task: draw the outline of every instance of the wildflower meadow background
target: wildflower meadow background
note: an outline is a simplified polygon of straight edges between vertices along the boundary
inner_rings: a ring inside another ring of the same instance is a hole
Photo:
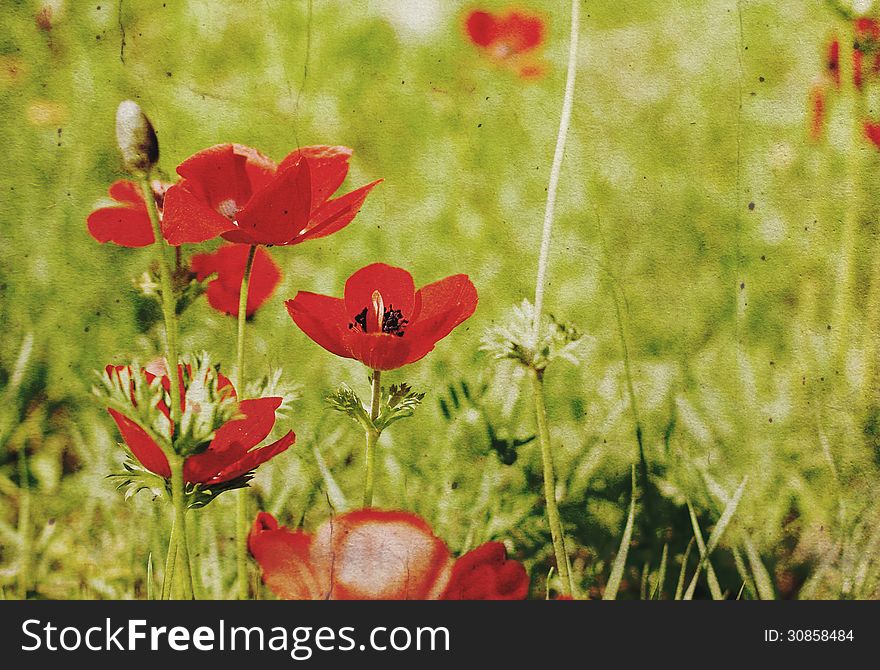
[[[252,508],[313,533],[331,516],[362,506],[364,431],[324,400],[343,383],[369,399],[368,369],[324,350],[295,326],[283,304],[302,290],[339,297],[348,276],[376,261],[408,269],[417,288],[458,273],[469,275],[480,298],[475,312],[418,362],[382,374],[383,384],[407,383],[426,396],[413,415],[383,432],[378,444],[374,506],[421,515],[456,556],[494,540],[527,569],[531,599],[562,593],[544,504],[542,462],[528,372],[485,351],[486,332],[508,323],[524,299],[533,300],[544,209],[566,78],[570,12],[568,2],[522,2],[513,7],[543,20],[543,41],[526,64],[477,44],[464,27],[470,11],[508,12],[509,4],[379,0],[262,2],[3,0],[0,63],[2,145],[0,227],[0,593],[3,597],[128,599],[158,596],[169,537],[169,507],[147,490],[126,498],[107,475],[122,471],[121,437],[94,389],[106,364],[148,363],[164,352],[160,305],[142,290],[153,252],[98,243],[88,232],[86,218],[107,201],[107,186],[125,176],[113,128],[118,103],[135,100],[157,128],[160,177],[172,182],[177,165],[205,147],[232,141],[256,148],[278,162],[296,147],[324,144],[352,147],[351,169],[340,194],[381,178],[352,223],[332,236],[268,250],[281,272],[280,284],[247,324],[247,367],[255,375],[276,374],[297,396],[276,419],[274,440],[293,429],[297,442],[260,467],[251,483]],[[554,361],[543,376],[559,506],[576,596],[602,598],[623,548],[615,589],[620,598],[674,598],[698,572],[693,598],[877,598],[880,594],[880,426],[870,355],[880,326],[871,311],[878,243],[880,152],[862,126],[880,118],[871,72],[857,92],[849,83],[854,25],[836,3],[766,0],[582,2],[575,97],[559,185],[544,310],[583,335],[571,356]],[[235,498],[231,492],[188,514],[193,581],[199,598],[235,597]],[[181,315],[181,349],[232,369],[236,359],[236,321],[201,297]],[[250,563],[253,596],[273,598]],[[828,65],[833,40],[845,47],[836,73]],[[871,1],[843,9],[869,18]],[[186,250],[188,256],[218,248],[210,242]]]

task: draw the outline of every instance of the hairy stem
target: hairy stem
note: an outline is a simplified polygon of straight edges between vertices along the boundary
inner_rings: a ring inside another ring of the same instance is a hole
[[[547,198],[544,217],[536,283],[535,301],[534,338],[537,342],[540,320],[543,308],[544,296],[547,274],[557,191],[573,104],[579,31],[579,0],[572,0],[571,27],[566,84],[558,132],[547,192]]]
[[[573,588],[569,568],[568,558],[565,546],[563,529],[556,499],[556,480],[552,457],[552,450],[546,409],[543,379],[543,372],[531,368],[532,384],[537,423],[538,435],[540,442],[543,467],[544,495],[548,521],[550,528],[555,557],[563,595],[568,597],[572,596]]]
[[[172,498],[174,510],[174,526],[177,530],[176,544],[178,568],[181,572],[183,589],[182,594],[183,599],[191,600],[194,593],[186,530],[186,507],[184,493],[184,479],[183,474],[184,458],[176,455],[170,463],[171,472]]]
[[[381,432],[372,427],[366,430],[365,477],[363,504],[364,508],[371,507],[373,498],[375,470],[376,446]],[[372,377],[372,387],[370,407],[370,418],[374,425],[378,417],[381,392],[380,378],[382,373],[378,370],[374,370]]]
[[[237,495],[236,534],[236,560],[238,580],[238,599],[245,599],[249,598],[249,587],[247,547],[247,540],[249,525],[249,515],[248,511],[249,495],[247,488],[242,488]],[[244,357],[245,351],[245,329],[250,279],[257,247],[253,244],[249,250],[245,266],[240,290],[238,312],[237,335],[237,387],[240,398],[244,397],[245,371]]]
[[[162,234],[160,219],[148,175],[141,179],[140,184],[155,239],[156,254],[159,267],[162,305],[165,326],[166,368],[170,383],[170,410],[173,435],[179,435],[180,426],[182,387],[179,373],[178,328],[176,309],[176,300],[165,242]],[[166,454],[172,469],[172,503],[174,510],[174,526],[171,531],[175,541],[169,547],[169,553],[176,550],[180,557],[181,568],[185,571],[184,584],[189,584],[189,598],[192,597],[191,579],[186,540],[184,487],[183,478],[183,458],[177,455],[172,445],[171,453]],[[177,477],[180,481],[175,485],[175,465],[179,462]],[[170,586],[167,575],[165,581]],[[172,565],[177,561],[171,559]]]

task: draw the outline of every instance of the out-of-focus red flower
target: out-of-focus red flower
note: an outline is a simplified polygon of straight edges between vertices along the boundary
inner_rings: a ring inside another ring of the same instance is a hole
[[[880,148],[880,123],[869,121],[865,121],[864,126],[864,131],[867,138],[878,148]]]
[[[236,144],[223,144],[198,152],[178,166],[177,172],[183,179],[166,194],[163,233],[171,244],[200,243],[222,235],[228,241],[247,244],[292,245],[336,232],[352,221],[372,188],[382,180],[375,181],[337,198],[329,199],[347,177],[352,149],[340,146],[313,146],[294,150],[278,165],[255,149]]]
[[[828,47],[826,65],[827,71],[837,89],[840,89],[841,84],[840,61],[840,45],[839,41],[836,37],[830,41]]]
[[[454,275],[415,290],[412,276],[404,269],[377,263],[358,270],[346,281],[343,299],[302,291],[285,303],[290,315],[299,328],[314,341],[332,353],[342,357],[355,359],[374,370],[391,370],[419,360],[432,350],[436,343],[473,314],[477,304],[476,289],[466,275]]]
[[[826,112],[826,99],[824,87],[820,84],[816,84],[810,91],[810,106],[811,110],[810,123],[810,137],[814,140],[819,140],[823,136]]]
[[[120,180],[113,183],[109,188],[109,195],[118,204],[111,206],[100,208],[92,212],[87,219],[88,230],[97,241],[103,243],[110,242],[127,247],[143,247],[154,243],[155,239],[143,195],[139,186],[132,181]],[[158,209],[161,211],[165,192],[168,185],[155,181],[151,184]]]
[[[853,81],[857,89],[861,89],[867,76],[871,75],[875,76],[880,75],[880,22],[872,18],[864,17],[855,20],[854,25],[853,72]],[[864,64],[866,57],[869,61],[871,70],[866,72]]]
[[[213,275],[217,275],[207,286],[207,299],[212,308],[229,315],[237,316],[240,290],[249,251],[248,246],[228,244],[218,248],[215,252],[193,255],[190,265],[198,280],[203,280]],[[261,247],[256,250],[248,288],[246,314],[249,318],[271,296],[281,278],[281,272],[269,253]]]
[[[275,412],[282,402],[281,397],[267,397],[239,401],[238,406],[238,417],[224,423],[215,433],[208,447],[200,453],[187,456],[184,462],[184,478],[186,482],[213,485],[229,481],[245,474],[282,452],[294,443],[295,435],[291,430],[277,441],[260,448],[254,448],[268,437],[275,424]],[[171,474],[167,457],[155,440],[137,422],[115,409],[109,408],[109,412],[116,423],[126,445],[144,468],[167,479]],[[173,430],[168,403],[161,399],[157,407],[166,418],[169,438]],[[234,398],[235,390],[227,378],[220,376],[219,387],[227,390]],[[167,394],[170,390],[170,380],[161,364],[161,383]],[[128,366],[106,366],[107,375],[118,374]],[[158,376],[149,370],[143,370],[149,384]],[[182,365],[177,369],[182,380],[186,378]],[[185,396],[180,401],[185,410]]]
[[[280,526],[271,514],[259,513],[249,536],[249,549],[262,568],[264,582],[281,599],[431,600],[436,599],[524,599],[528,590],[528,576],[521,563],[507,559],[503,544],[494,542],[485,544],[455,560],[442,540],[436,537],[427,523],[416,515],[407,512],[364,509],[341,515],[325,522],[314,536]]]
[[[503,14],[496,15],[482,10],[476,10],[469,13],[465,20],[465,30],[469,38],[483,53],[496,62],[515,71],[524,78],[533,78],[541,76],[545,71],[544,65],[536,59],[534,53],[544,43],[545,22],[541,17],[518,10],[510,10]]]

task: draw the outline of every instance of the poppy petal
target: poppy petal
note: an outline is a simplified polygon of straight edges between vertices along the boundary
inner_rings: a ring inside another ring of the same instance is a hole
[[[309,228],[295,241],[298,242],[327,236],[340,230],[349,224],[359,212],[367,196],[372,189],[383,180],[379,179],[342,196],[326,202],[312,213],[309,223]]]
[[[148,246],[154,243],[155,239],[150,219],[145,208],[142,203],[140,209],[130,205],[114,207],[106,207],[93,211],[87,218],[88,229],[93,238],[102,243],[111,242],[125,247],[136,248]]]
[[[308,224],[311,199],[311,180],[308,161],[302,161],[278,173],[272,181],[254,195],[245,208],[237,214],[236,220],[241,230],[263,244],[287,244],[297,236]]]
[[[165,195],[162,225],[163,235],[169,244],[176,246],[183,244],[195,244],[210,240],[235,227],[233,222],[210,207],[192,191],[193,182],[185,181],[170,187]]]
[[[291,600],[303,600],[316,599],[320,592],[317,578],[310,563],[311,536],[299,530],[291,531],[285,527],[280,527],[274,517],[266,513],[260,513],[257,517],[248,538],[248,548],[262,569],[264,582],[279,598]]]
[[[371,369],[383,371],[400,368],[410,360],[410,342],[389,333],[362,333],[355,331],[351,331],[345,334],[346,349],[351,357],[359,361]]]
[[[338,190],[348,173],[352,149],[342,146],[315,145],[294,150],[278,165],[279,172],[293,165],[302,158],[308,159],[311,177],[311,205],[313,209],[319,206]]]
[[[130,204],[141,208],[145,207],[144,198],[138,185],[132,181],[126,180],[117,180],[111,184],[108,191],[111,198],[120,203]]]
[[[237,461],[223,469],[215,476],[209,479],[207,483],[222,483],[236,478],[256,468],[263,463],[273,458],[287,449],[295,442],[295,434],[290,431],[281,438],[272,444],[250,451]]]
[[[378,317],[373,298],[375,292],[379,292],[385,310],[391,309],[400,310],[406,319],[412,314],[415,301],[415,289],[412,276],[406,270],[381,263],[375,263],[362,268],[349,277],[345,284],[344,293],[345,307],[351,320],[367,307],[367,333],[378,331]]]
[[[501,31],[508,41],[513,53],[520,53],[534,49],[543,41],[544,21],[536,16],[530,16],[517,12],[511,12],[502,23]]]
[[[410,344],[406,363],[412,363],[422,358],[433,349],[437,342],[447,336],[452,330],[471,316],[475,311],[478,300],[476,289],[468,277],[462,274],[448,277],[423,287],[417,293],[420,309],[412,324],[407,327],[404,337]]]
[[[473,43],[479,46],[484,47],[488,46],[497,38],[498,32],[498,27],[496,18],[490,13],[483,11],[473,11],[468,16],[466,20],[466,29],[469,36]]]
[[[345,336],[348,332],[348,324],[350,320],[347,314],[344,301],[338,298],[300,291],[292,300],[286,301],[285,305],[291,317],[298,327],[312,340],[333,354],[347,358],[353,357],[346,346]]]
[[[230,315],[237,316],[240,289],[249,250],[247,246],[231,244],[219,248],[214,253],[196,254],[191,258],[190,267],[200,281],[216,274],[216,278],[208,284],[207,295],[209,303],[213,308]],[[249,284],[246,315],[251,316],[272,294],[281,278],[280,270],[269,253],[260,246],[256,251]]]
[[[377,599],[394,600],[435,598],[444,588],[448,579],[451,557],[445,544],[435,536],[425,521],[410,513],[366,509],[345,514],[330,520],[321,527],[314,540],[311,551],[313,565],[322,567],[321,575],[332,575],[332,587],[327,596],[334,599]]]
[[[528,576],[524,568],[519,562],[507,559],[506,550],[503,544],[498,542],[488,542],[467,553],[458,559],[454,564],[449,582],[441,598],[448,600],[521,600],[527,596],[529,584]]]
[[[161,449],[147,433],[138,424],[114,409],[107,409],[117,425],[126,445],[139,462],[148,470],[162,477],[168,478],[171,474],[167,458]]]
[[[232,144],[222,144],[205,149],[193,155],[178,166],[177,171],[179,175],[189,182],[188,186],[193,194],[213,211],[224,207],[232,212],[245,206],[253,194],[248,168],[249,158],[258,153],[252,149]]]

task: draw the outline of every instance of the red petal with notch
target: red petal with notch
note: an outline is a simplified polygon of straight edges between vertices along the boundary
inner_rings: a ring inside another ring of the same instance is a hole
[[[132,182],[126,181],[116,181],[109,187],[109,195],[121,205],[101,208],[94,211],[87,218],[88,231],[100,243],[112,242],[121,246],[136,248],[151,245],[155,240],[151,222],[139,187]]]
[[[282,245],[288,243],[301,233],[308,225],[311,202],[311,180],[308,161],[303,160],[279,173],[271,182],[255,194],[244,209],[238,213],[236,220],[240,230],[261,244],[274,245]]]
[[[126,445],[141,464],[148,470],[162,477],[169,478],[171,473],[166,456],[150,436],[138,424],[114,409],[107,409],[117,425]]]
[[[524,568],[519,562],[507,559],[505,546],[498,542],[488,542],[460,557],[454,564],[449,582],[441,598],[448,600],[518,600],[525,599],[528,593],[529,581],[528,576]]]
[[[280,598],[290,600],[309,600],[318,599],[320,595],[319,581],[311,564],[310,556],[311,536],[301,531],[291,531],[285,527],[279,527],[278,523],[272,515],[265,513],[259,513],[248,537],[248,546],[251,553],[260,565],[263,573],[263,582]]]
[[[250,451],[237,461],[226,467],[206,483],[220,483],[234,479],[256,468],[289,448],[295,441],[295,434],[290,431],[281,438],[272,444]]]

